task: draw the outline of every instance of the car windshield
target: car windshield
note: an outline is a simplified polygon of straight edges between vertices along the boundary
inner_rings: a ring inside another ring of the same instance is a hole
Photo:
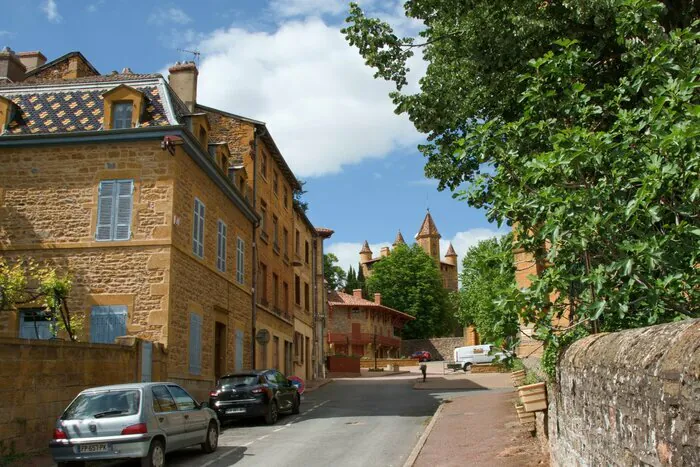
[[[222,389],[226,389],[230,388],[248,386],[256,384],[258,381],[258,375],[235,375],[221,378],[218,386]]]
[[[138,413],[140,404],[140,392],[134,388],[127,390],[119,390],[92,392],[80,394],[70,405],[65,411],[60,419],[67,420],[126,416]]]

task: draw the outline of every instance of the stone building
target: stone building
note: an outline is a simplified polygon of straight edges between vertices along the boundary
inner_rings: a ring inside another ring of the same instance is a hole
[[[321,336],[313,325],[323,316],[325,299],[313,267],[323,255],[322,241],[333,233],[326,229],[316,230],[303,212],[293,206],[293,193],[299,186],[263,123],[196,104],[197,70],[193,62],[172,66],[168,80],[158,74],[137,74],[128,69],[103,76],[77,51],[48,62],[40,52],[19,53],[6,49],[0,52],[0,249],[5,259],[34,259],[71,275],[73,284],[68,306],[82,321],[81,340],[110,343],[119,335],[134,335],[166,345],[168,377],[203,398],[219,374],[253,366],[270,366],[310,379],[322,354]],[[0,321],[0,336],[46,337],[48,324],[36,306],[5,314]],[[300,279],[300,293],[311,293],[288,305],[296,274]],[[269,330],[269,343],[253,345],[259,329]],[[292,234],[305,243],[291,253]],[[297,318],[300,338],[294,339]]]
[[[415,236],[416,242],[428,255],[434,259],[440,270],[445,288],[450,291],[458,291],[458,272],[457,274],[458,256],[450,242],[445,257],[441,261],[439,241],[441,237],[430,213],[428,211],[418,232]],[[375,264],[383,258],[389,256],[391,252],[388,246],[381,248],[379,257],[374,257],[367,241],[365,241],[360,252],[360,265],[366,278],[372,274],[372,269]],[[393,245],[395,247],[400,244],[405,244],[405,240],[399,230]]]
[[[373,349],[377,349],[377,358],[391,358],[400,356],[401,346],[401,330],[407,322],[416,318],[407,314],[381,304],[381,294],[376,293],[373,301],[363,299],[361,289],[355,289],[352,295],[337,291],[330,291],[328,299],[328,334],[327,338],[328,352],[332,354],[363,356],[374,356]]]

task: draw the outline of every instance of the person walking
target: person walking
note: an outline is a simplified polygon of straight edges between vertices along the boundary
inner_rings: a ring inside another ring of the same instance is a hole
[[[427,371],[427,367],[426,363],[421,363],[420,366],[420,370],[423,376],[423,382],[426,382]]]

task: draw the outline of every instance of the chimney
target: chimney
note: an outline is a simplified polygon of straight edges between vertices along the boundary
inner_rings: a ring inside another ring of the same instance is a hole
[[[381,305],[381,293],[375,293],[374,296],[374,303],[380,305]]]
[[[47,60],[45,56],[39,51],[29,51],[17,53],[17,55],[21,62],[25,67],[27,72],[31,71],[45,64]]]
[[[178,96],[187,106],[190,112],[194,112],[194,108],[196,103],[197,85],[198,70],[194,62],[178,62],[169,69],[169,75],[168,79],[170,85]]]
[[[26,68],[19,58],[9,47],[6,47],[0,51],[0,81],[4,81],[19,82],[23,80],[26,72]]]
[[[353,297],[356,298],[362,299],[362,289],[354,289],[353,292]]]
[[[390,253],[390,251],[389,247],[382,247],[380,250],[380,256],[383,257],[388,257]]]

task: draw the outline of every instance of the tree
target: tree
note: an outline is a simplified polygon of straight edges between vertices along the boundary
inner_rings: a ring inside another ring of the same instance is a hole
[[[345,286],[344,291],[345,293],[352,294],[354,289],[358,288],[358,284],[356,272],[354,270],[352,266],[349,266],[346,278]]]
[[[308,209],[308,202],[303,200],[303,195],[308,192],[304,188],[306,181],[299,180],[300,188],[294,189],[293,194],[293,205],[297,208],[306,213]]]
[[[451,309],[448,302],[447,293],[443,287],[441,274],[433,259],[419,246],[397,245],[389,256],[374,264],[372,275],[366,279],[369,294],[380,292],[382,296],[382,304],[411,315],[417,319],[408,322],[402,332],[402,336],[407,339],[433,337],[442,335],[449,330],[449,316]]]
[[[512,344],[517,336],[519,323],[517,314],[512,308],[500,306],[496,303],[509,293],[515,282],[512,247],[512,235],[507,235],[499,239],[494,238],[482,241],[469,249],[463,260],[463,269],[461,275],[461,287],[459,293],[459,307],[458,316],[464,326],[473,325],[479,333],[484,341],[504,345],[508,339]]]
[[[358,264],[357,281],[357,288],[362,290],[362,295],[366,300],[369,297],[366,280],[362,266]]]
[[[345,272],[341,267],[337,265],[338,259],[336,255],[332,253],[324,254],[324,276],[328,290],[337,290],[343,287],[345,280]]]
[[[40,267],[32,261],[18,261],[11,263],[0,257],[0,311],[6,311],[13,310],[19,305],[42,303],[45,309],[44,313],[54,324],[53,334],[56,335],[59,330],[64,330],[71,341],[76,341],[82,322],[78,317],[71,315],[67,302],[72,285],[71,279],[67,276],[60,276],[54,268]]]
[[[531,254],[544,269],[527,290],[511,289],[498,304],[521,312],[523,320],[535,323],[538,335],[554,351],[567,337],[565,331],[611,331],[700,315],[700,154],[700,101],[696,87],[700,73],[699,3],[692,1],[617,0],[612,2],[586,0],[579,2],[409,0],[405,5],[407,15],[424,21],[425,57],[430,64],[419,94],[410,96],[398,93],[405,82],[405,59],[417,45],[412,38],[398,39],[388,25],[368,18],[353,4],[346,34],[381,78],[394,80],[399,90],[392,96],[399,112],[406,112],[419,130],[429,134],[430,143],[421,149],[429,157],[425,172],[440,179],[440,187],[453,189],[465,181],[470,188],[455,195],[486,211],[488,219],[514,227],[514,247]],[[557,316],[567,316],[572,323],[569,329],[557,329],[551,324]]]

